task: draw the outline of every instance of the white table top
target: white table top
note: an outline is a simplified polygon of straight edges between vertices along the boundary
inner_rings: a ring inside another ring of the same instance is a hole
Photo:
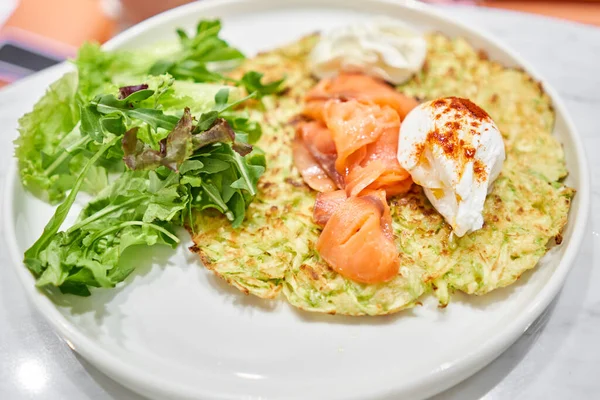
[[[493,363],[466,381],[437,396],[434,400],[493,399],[600,399],[600,380],[598,375],[600,360],[598,337],[600,330],[600,258],[593,248],[600,249],[600,154],[600,128],[596,120],[600,109],[600,29],[557,20],[523,14],[459,7],[444,10],[457,18],[490,31],[518,51],[556,88],[564,100],[586,145],[592,170],[592,215],[580,254],[562,292],[540,319],[533,324],[523,337]],[[3,238],[0,242],[0,387],[0,399],[111,399],[128,400],[141,398],[103,375],[67,347],[27,300],[7,255]],[[6,124],[8,113],[16,112],[0,103],[0,125],[5,133],[0,136],[0,171],[5,171],[12,158],[13,127]],[[0,173],[0,185],[4,185],[5,173]]]

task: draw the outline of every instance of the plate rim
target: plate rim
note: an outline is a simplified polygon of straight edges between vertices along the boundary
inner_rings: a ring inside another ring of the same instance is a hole
[[[554,108],[563,118],[567,130],[566,135],[573,144],[580,185],[577,195],[580,206],[576,214],[569,216],[573,231],[564,253],[546,284],[535,296],[530,304],[498,334],[487,339],[476,349],[457,359],[405,384],[382,389],[379,393],[369,393],[374,396],[383,395],[392,396],[400,391],[408,391],[429,386],[433,388],[423,390],[423,395],[433,395],[467,378],[492,361],[522,335],[522,334],[548,306],[561,289],[578,253],[586,231],[591,200],[591,175],[581,136],[561,98],[552,86],[548,84],[526,60],[500,40],[489,34],[446,15],[429,5],[412,0],[366,0],[365,2],[388,4],[415,10],[434,20],[440,20],[465,30],[471,35],[491,44],[517,61],[522,68],[535,78],[543,82],[544,90],[550,97]],[[14,193],[19,183],[17,161],[12,160],[4,186],[3,207],[3,227],[12,263],[29,299],[37,310],[67,344],[105,374],[138,393],[195,398],[233,399],[237,397],[224,392],[208,392],[197,386],[174,384],[156,374],[142,370],[123,361],[119,357],[96,345],[94,341],[83,334],[60,313],[52,301],[35,287],[33,277],[23,263],[16,238],[13,221],[14,213]],[[181,6],[150,18],[128,29],[106,43],[103,47],[107,49],[115,49],[142,33],[168,20],[176,20],[190,12],[200,14],[211,10],[215,6],[249,3],[253,0],[205,0]],[[67,72],[70,68],[64,63],[51,69],[52,73]],[[343,6],[343,2],[336,0],[325,0],[323,7]],[[2,95],[27,83],[27,79],[1,91]],[[50,71],[45,71],[34,76],[50,75]],[[281,4],[276,0],[271,0],[275,8]],[[359,398],[360,392],[353,397]]]

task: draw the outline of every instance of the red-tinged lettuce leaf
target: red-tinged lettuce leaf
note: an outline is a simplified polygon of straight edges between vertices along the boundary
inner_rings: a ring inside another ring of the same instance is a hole
[[[124,154],[123,160],[127,167],[132,170],[142,170],[155,169],[161,165],[162,156],[159,151],[153,149],[149,146],[138,140],[137,136],[138,128],[136,127],[129,130],[123,135],[122,142],[122,146]]]
[[[131,95],[132,94],[139,91],[148,89],[149,86],[146,84],[139,84],[141,85],[136,85],[120,87],[119,90],[119,99],[124,99]]]
[[[196,150],[214,143],[231,143],[231,148],[242,156],[249,154],[252,150],[252,146],[243,142],[235,141],[236,134],[228,122],[222,118],[217,118],[209,129],[203,132],[193,135],[193,141],[194,149]]]
[[[170,134],[166,137],[166,145],[160,147],[164,147],[164,153],[163,165],[177,172],[179,166],[192,155],[193,151],[192,139],[193,123],[192,117],[189,108],[185,108],[183,116]]]
[[[208,145],[216,143],[232,143],[235,139],[235,133],[228,123],[223,118],[217,118],[209,129],[203,132],[193,135],[193,141],[194,149],[199,149]]]
[[[122,144],[124,155],[123,159],[128,168],[132,170],[144,170],[155,169],[162,165],[174,171],[178,171],[178,167],[186,160],[190,157],[193,151],[192,138],[193,122],[190,110],[186,108],[182,117],[171,132],[160,144],[160,151],[151,148],[149,145],[145,144],[137,138],[137,128],[134,128],[125,133],[122,140]]]
[[[253,146],[243,142],[236,142],[232,144],[232,149],[240,155],[245,156],[253,151]]]

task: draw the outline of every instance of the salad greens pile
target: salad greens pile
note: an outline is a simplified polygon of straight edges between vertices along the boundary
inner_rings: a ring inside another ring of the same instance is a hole
[[[77,72],[67,74],[53,84],[31,112],[21,118],[16,151],[23,185],[35,195],[53,204],[60,203],[38,240],[25,253],[24,262],[36,277],[38,287],[57,286],[62,292],[90,296],[90,287],[113,287],[127,277],[136,266],[118,262],[123,252],[132,245],[178,244],[179,240],[174,231],[177,226],[193,226],[193,213],[211,208],[221,213],[237,228],[243,222],[247,206],[257,194],[257,183],[266,166],[264,154],[253,145],[261,136],[261,128],[242,108],[246,100],[280,92],[284,80],[264,84],[260,73],[251,70],[238,81],[227,78],[221,71],[244,59],[243,54],[219,37],[220,21],[200,21],[193,37],[178,29],[179,43],[137,50],[105,51],[93,44],[83,45],[75,62]],[[83,209],[75,223],[65,230],[61,229],[80,191],[96,196]]]

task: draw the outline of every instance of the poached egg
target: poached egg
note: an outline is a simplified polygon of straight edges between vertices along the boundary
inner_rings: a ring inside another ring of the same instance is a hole
[[[503,139],[499,130],[489,115],[482,109],[467,99],[447,97],[420,104],[408,114],[402,123],[399,134],[398,161],[411,175],[414,182],[423,187],[425,193],[432,204],[452,228],[454,234],[460,237],[483,227],[483,208],[486,197],[500,173],[505,159],[505,149]]]

